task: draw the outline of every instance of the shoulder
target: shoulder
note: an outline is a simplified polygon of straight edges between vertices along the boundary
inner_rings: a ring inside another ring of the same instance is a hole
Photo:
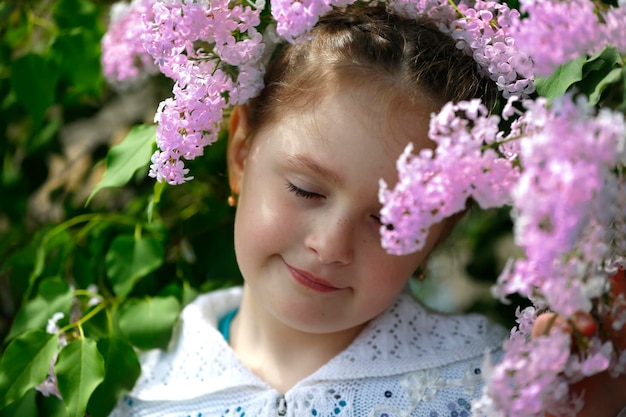
[[[193,301],[184,308],[181,314],[181,326],[189,326],[195,324],[198,320],[216,328],[217,321],[225,314],[238,307],[241,301],[242,291],[242,287],[233,287],[231,288],[221,289],[200,295]]]
[[[241,298],[241,287],[237,287],[215,291],[201,295],[183,309],[173,333],[169,346],[166,350],[153,350],[140,354],[141,375],[131,395],[145,399],[188,398],[206,392],[207,387],[215,382],[212,378],[219,378],[221,372],[232,366],[236,358],[217,328],[218,319],[238,306]],[[204,378],[205,385],[201,386],[199,378]]]
[[[350,346],[316,373],[307,388],[316,383],[323,383],[324,389],[320,391],[322,403],[329,403],[338,410],[342,404],[351,404],[356,415],[383,416],[470,416],[471,401],[478,398],[484,384],[483,367],[487,351],[495,358],[500,357],[502,343],[507,337],[507,331],[480,315],[453,315],[436,313],[425,308],[410,295],[402,294],[386,312],[371,322]],[[325,393],[332,393],[332,397],[324,398]],[[342,401],[332,402],[339,395]]]
[[[385,312],[370,324],[363,336],[368,336],[385,331],[390,334],[402,333],[402,336],[392,336],[393,339],[401,340],[414,355],[414,350],[423,351],[425,355],[429,352],[435,352],[440,355],[447,352],[447,363],[454,362],[456,358],[460,359],[477,354],[482,355],[486,349],[492,349],[500,346],[507,336],[507,332],[500,326],[492,322],[482,315],[474,314],[449,314],[439,313],[428,309],[415,300],[409,293],[402,293],[392,305]]]
[[[508,333],[501,327],[491,322],[483,316],[470,314],[454,315],[442,314],[430,311],[417,302],[411,295],[403,293],[384,313],[372,321],[346,350],[331,361],[328,365],[337,365],[337,369],[343,368],[342,374],[360,377],[399,375],[408,372],[435,368],[466,361],[481,361],[485,353],[500,348]]]

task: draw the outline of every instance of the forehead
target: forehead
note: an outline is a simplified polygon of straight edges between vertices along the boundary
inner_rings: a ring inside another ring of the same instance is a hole
[[[421,107],[397,101],[386,100],[366,89],[343,89],[327,95],[313,106],[284,114],[280,120],[259,132],[259,136],[270,137],[284,155],[304,155],[330,167],[344,177],[378,183],[378,179],[383,178],[390,183],[396,183],[395,161],[410,141],[417,150],[435,145],[427,137],[430,113],[436,109],[432,103],[427,102]]]
[[[379,86],[363,87],[345,88],[330,92],[319,101],[313,108],[292,116],[312,137],[322,141],[336,133],[345,137],[357,135],[353,144],[382,150],[384,154],[390,154],[396,158],[408,143],[412,142],[416,150],[435,145],[428,137],[428,129],[431,115],[439,106],[425,95],[422,103],[412,103],[400,93],[388,88],[384,89]]]

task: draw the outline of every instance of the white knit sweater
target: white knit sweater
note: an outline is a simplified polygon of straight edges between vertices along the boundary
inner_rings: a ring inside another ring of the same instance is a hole
[[[506,335],[502,329],[477,316],[452,316],[435,314],[424,309],[407,294],[402,294],[386,312],[368,324],[351,345],[310,376],[299,382],[283,396],[248,370],[240,361],[216,328],[218,319],[239,305],[241,297],[241,287],[209,293],[199,297],[184,309],[178,330],[168,351],[151,351],[142,357],[142,374],[133,391],[121,400],[111,417],[136,416],[226,417],[287,416],[365,416],[387,417],[398,416],[441,417],[470,415],[470,401],[480,395],[482,383],[481,368],[484,351],[498,349]]]

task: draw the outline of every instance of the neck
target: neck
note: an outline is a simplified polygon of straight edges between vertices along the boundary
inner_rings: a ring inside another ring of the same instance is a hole
[[[361,331],[366,324],[339,332],[326,334],[310,333],[288,326],[269,313],[255,298],[248,287],[244,285],[243,296],[239,311],[232,324],[230,338],[231,347],[246,366],[255,374],[283,394],[303,379],[312,374],[347,347]]]

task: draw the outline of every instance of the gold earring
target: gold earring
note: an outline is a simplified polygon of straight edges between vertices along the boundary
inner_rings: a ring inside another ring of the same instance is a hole
[[[227,200],[227,204],[231,207],[235,207],[237,205],[237,201],[235,195],[231,193]]]
[[[421,266],[418,266],[415,272],[415,277],[418,279],[416,280],[423,281],[425,278],[425,268]]]

